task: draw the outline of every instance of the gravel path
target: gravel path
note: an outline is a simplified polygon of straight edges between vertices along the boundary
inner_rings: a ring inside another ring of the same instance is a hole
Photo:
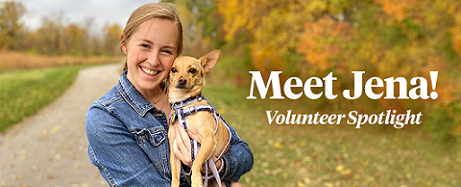
[[[85,130],[85,119],[87,111],[92,102],[98,99],[110,90],[117,82],[121,74],[120,71],[123,66],[120,64],[99,66],[80,71],[74,83],[62,96],[39,112],[35,115],[16,125],[0,135],[0,177],[0,187],[19,186],[36,186],[57,187],[88,186],[92,187],[97,186],[108,186],[96,167],[92,165],[87,153],[87,140]]]

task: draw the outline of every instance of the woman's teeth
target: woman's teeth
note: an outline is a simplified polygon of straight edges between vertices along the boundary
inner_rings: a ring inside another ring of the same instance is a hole
[[[144,68],[145,67],[141,67],[142,71],[147,74],[151,76],[157,75],[160,71],[156,71]]]

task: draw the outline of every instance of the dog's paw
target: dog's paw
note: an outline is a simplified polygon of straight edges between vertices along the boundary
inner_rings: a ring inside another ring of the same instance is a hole
[[[196,176],[198,175],[194,176],[191,176],[192,187],[203,187],[203,182],[201,177],[200,175]]]
[[[177,180],[173,180],[171,184],[171,187],[179,187],[180,186],[180,182]]]

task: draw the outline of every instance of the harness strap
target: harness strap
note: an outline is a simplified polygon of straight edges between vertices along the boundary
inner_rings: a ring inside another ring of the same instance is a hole
[[[216,134],[219,126],[219,122],[220,118],[217,116],[217,112],[210,106],[206,105],[200,105],[198,106],[193,106],[188,108],[182,109],[184,108],[179,108],[175,109],[173,113],[170,116],[170,123],[173,123],[176,118],[178,118],[179,122],[184,128],[187,133],[188,131],[187,125],[185,119],[186,116],[194,114],[201,111],[207,111],[212,112],[216,122],[216,126],[214,134]],[[208,180],[212,178],[212,176],[208,176],[208,170],[210,165],[212,170],[213,176],[220,187],[221,187],[221,181],[214,161],[210,158],[205,164],[206,169],[204,178],[205,180],[205,186],[207,186]],[[200,146],[198,142],[194,140],[191,140],[191,146],[192,152],[191,150],[192,163],[197,155],[200,148]],[[225,147],[216,160],[220,159],[224,153],[225,150],[229,147],[232,136],[229,126],[225,125],[229,133],[229,139]],[[201,94],[199,98],[201,99]],[[173,108],[173,103],[172,106]]]
[[[201,93],[189,98],[185,100],[173,103],[170,104],[171,108],[174,110],[182,108],[191,104],[195,102],[203,100],[202,95]]]

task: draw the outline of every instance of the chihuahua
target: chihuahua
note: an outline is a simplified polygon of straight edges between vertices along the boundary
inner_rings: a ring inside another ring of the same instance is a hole
[[[202,99],[201,93],[205,83],[205,73],[209,72],[216,64],[220,56],[220,50],[214,50],[199,59],[186,56],[176,58],[172,66],[168,81],[168,95],[172,110],[170,117],[170,125],[168,133],[170,148],[170,161],[172,176],[172,186],[179,186],[179,182],[181,167],[181,163],[179,159],[175,157],[172,146],[176,133],[176,125],[182,125],[186,131],[191,132],[198,137],[197,144],[201,144],[200,149],[192,147],[197,154],[192,153],[191,182],[193,187],[203,186],[203,183],[201,171],[203,166],[213,168],[214,164],[213,157],[217,160],[229,149],[231,134],[227,126],[221,121],[216,112],[208,103],[207,101]],[[216,169],[211,169],[219,186],[221,186],[220,180]],[[208,180],[205,179],[205,186]],[[206,166],[207,162],[210,166]]]

